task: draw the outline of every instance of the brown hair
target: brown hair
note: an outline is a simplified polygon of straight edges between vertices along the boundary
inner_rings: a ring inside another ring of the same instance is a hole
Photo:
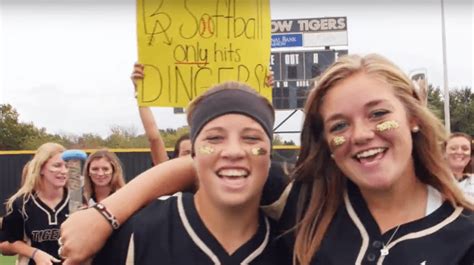
[[[296,239],[294,257],[294,261],[299,264],[309,264],[319,247],[337,209],[340,205],[346,188],[345,184],[346,180],[345,176],[330,157],[329,147],[323,133],[324,129],[323,120],[320,113],[320,107],[327,91],[343,80],[362,72],[380,79],[392,86],[396,97],[400,100],[411,117],[415,119],[420,129],[419,133],[413,134],[413,155],[416,175],[421,181],[434,187],[438,190],[454,205],[459,205],[473,209],[473,205],[469,203],[452,180],[450,171],[443,158],[442,147],[438,144],[446,139],[446,133],[440,121],[421,102],[410,79],[396,66],[390,61],[379,55],[372,54],[364,57],[353,55],[341,57],[322,74],[308,97],[305,108],[306,115],[301,136],[301,150],[295,171],[294,178],[302,183],[297,212]]]
[[[175,158],[179,157],[180,150],[180,146],[181,142],[185,141],[186,140],[190,140],[190,136],[187,132],[186,134],[180,136],[175,143],[173,155],[173,158]]]
[[[84,196],[88,201],[94,194],[94,190],[93,183],[91,180],[89,172],[91,162],[97,159],[104,158],[109,161],[111,165],[113,170],[112,177],[110,184],[111,188],[111,194],[117,190],[125,185],[124,175],[121,163],[119,159],[115,154],[116,153],[111,152],[106,149],[101,149],[91,154],[86,161],[83,171],[84,179]]]

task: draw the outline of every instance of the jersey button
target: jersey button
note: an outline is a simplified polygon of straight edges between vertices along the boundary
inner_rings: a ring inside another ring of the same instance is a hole
[[[367,260],[371,262],[374,261],[375,261],[376,257],[377,256],[373,253],[369,253],[367,256]]]
[[[373,247],[378,249],[382,247],[382,245],[383,245],[381,241],[377,241],[377,240],[373,242],[372,245]]]

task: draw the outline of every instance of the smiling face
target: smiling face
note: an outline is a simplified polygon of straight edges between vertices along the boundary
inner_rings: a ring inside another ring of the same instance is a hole
[[[62,153],[58,153],[53,156],[45,162],[41,169],[40,173],[42,177],[42,181],[43,185],[50,186],[54,188],[63,188],[66,184],[68,179],[67,174],[68,172],[65,161],[62,158]]]
[[[357,73],[338,83],[334,87],[330,88],[324,98],[320,111],[324,125],[324,134],[336,164],[344,174],[362,189],[373,190],[380,190],[389,189],[404,179],[417,177],[415,175],[412,156],[412,139],[410,130],[415,124],[409,121],[407,113],[402,103],[394,94],[393,88],[385,82],[365,73]],[[343,143],[340,139],[344,139]]]
[[[270,140],[260,124],[247,116],[236,114],[226,114],[208,122],[203,128],[196,139],[194,148],[196,152],[194,162],[199,181],[199,189],[196,196],[201,196],[213,204],[217,204],[223,207],[233,207],[251,203],[259,202],[260,195],[267,177],[270,164]]]
[[[102,187],[109,186],[111,182],[113,174],[113,169],[112,165],[108,159],[104,157],[103,157],[92,160],[89,167],[89,175],[95,187]]]
[[[460,136],[450,138],[447,142],[446,147],[446,156],[449,166],[453,172],[457,173],[461,173],[470,161],[471,157],[471,145],[468,139],[464,137]]]

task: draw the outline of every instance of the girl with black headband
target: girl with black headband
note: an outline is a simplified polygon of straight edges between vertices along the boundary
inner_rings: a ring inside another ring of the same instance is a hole
[[[273,206],[285,206],[271,213],[276,217],[283,236],[278,238],[284,247],[278,252],[280,264],[324,265],[329,264],[381,264],[390,265],[409,264],[444,265],[449,264],[474,265],[474,223],[471,217],[474,205],[463,193],[455,182],[443,156],[441,143],[446,140],[446,133],[441,123],[420,100],[409,78],[394,64],[381,56],[372,54],[363,57],[355,55],[341,57],[322,74],[308,98],[305,108],[306,115],[302,131],[300,155],[293,175],[294,181]],[[143,176],[120,195],[107,202],[110,211],[122,220],[134,210],[129,207],[121,210],[117,205],[139,188],[147,189],[133,202],[152,198],[150,191],[161,183],[174,184],[168,187],[168,192],[181,185],[175,181],[167,182],[166,178],[173,179],[164,166],[153,181]],[[70,250],[79,250],[72,258],[78,260],[83,259],[93,248],[81,249],[76,242],[78,234],[70,230],[81,222],[89,223],[98,214],[89,211],[82,214],[65,227],[63,235],[69,238]],[[185,174],[182,164],[171,164],[167,166]],[[100,237],[108,229],[105,222],[100,223]],[[95,248],[104,239],[96,236],[93,242]],[[163,188],[152,195],[159,195]]]
[[[133,260],[133,264],[178,264],[276,264],[269,219],[258,210],[262,190],[268,174],[274,116],[273,108],[268,101],[246,85],[234,82],[228,82],[216,86],[192,102],[188,110],[188,122],[191,128],[192,156],[200,188],[195,195],[188,193],[180,193],[165,200],[157,200],[142,210],[112,235],[106,245],[95,258],[93,264],[124,264],[129,260]]]

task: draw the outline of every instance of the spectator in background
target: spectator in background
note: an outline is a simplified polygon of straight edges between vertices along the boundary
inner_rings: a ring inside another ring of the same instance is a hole
[[[174,149],[173,158],[175,158],[191,154],[191,142],[189,134],[184,134],[178,138],[175,144]]]
[[[121,163],[118,157],[114,153],[109,151],[106,149],[102,149],[90,154],[84,166],[83,176],[85,176],[84,189],[84,196],[87,201],[89,206],[91,206],[107,197],[114,192],[125,185],[124,175]]]
[[[66,186],[68,178],[68,172],[65,161],[60,157],[66,148],[56,143],[45,143],[38,148],[28,167],[24,184],[13,196],[9,198],[6,205],[7,209],[7,214],[3,220],[3,231],[5,232],[6,238],[11,244],[13,252],[24,257],[19,264],[53,264],[53,262],[60,262],[58,250],[59,227],[69,214],[69,198]]]
[[[450,138],[446,141],[445,150],[445,156],[449,166],[454,176],[459,183],[462,190],[469,196],[474,199],[474,176],[472,170],[472,138],[467,134],[460,132],[454,132],[448,137]]]

